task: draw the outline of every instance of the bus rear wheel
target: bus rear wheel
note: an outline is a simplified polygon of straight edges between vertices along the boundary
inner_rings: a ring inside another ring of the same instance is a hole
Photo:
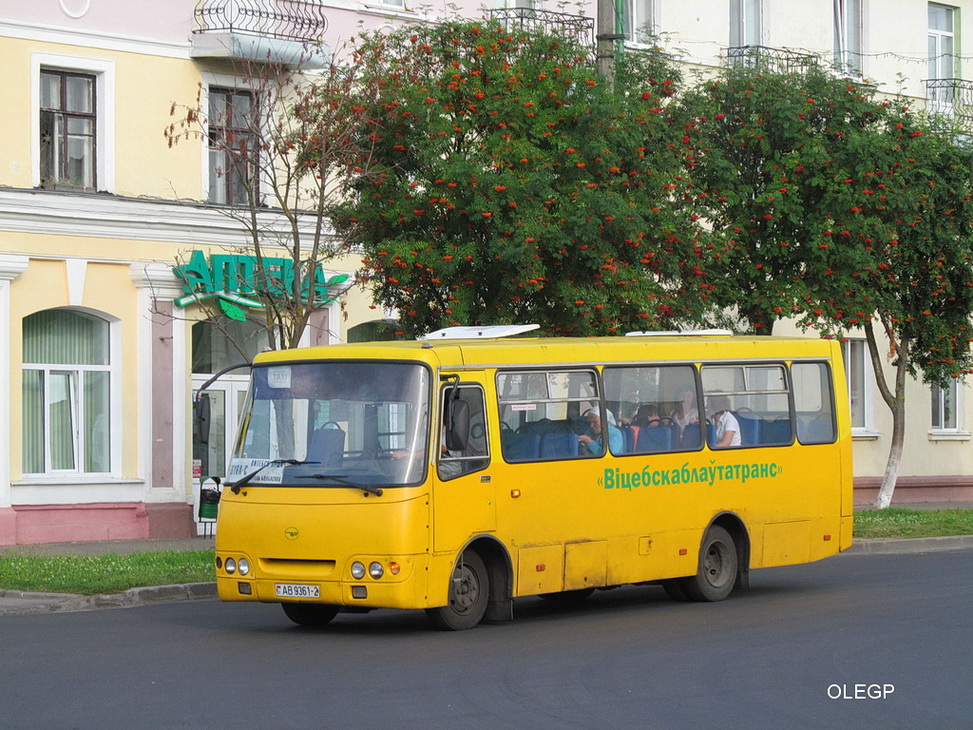
[[[689,598],[695,601],[705,601],[710,602],[723,600],[729,595],[735,584],[738,568],[738,559],[736,547],[731,535],[723,528],[715,525],[708,529],[701,544],[697,575],[684,579],[683,587]]]
[[[426,613],[435,628],[454,631],[471,629],[480,623],[486,611],[489,594],[489,578],[483,559],[475,552],[470,550],[464,553],[454,567],[448,590],[448,605],[441,607],[427,609]]]
[[[304,603],[281,603],[282,608],[286,616],[297,625],[309,627],[318,627],[326,625],[339,613],[339,606],[328,604]]]

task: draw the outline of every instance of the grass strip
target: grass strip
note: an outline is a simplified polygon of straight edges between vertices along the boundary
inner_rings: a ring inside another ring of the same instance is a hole
[[[909,538],[936,537],[973,534],[973,510],[922,510],[902,508],[890,508],[883,510],[863,510],[855,513],[854,537],[863,539],[882,538]]]
[[[196,551],[164,551],[89,556],[67,555],[44,556],[24,555],[0,555],[0,588],[33,592],[50,592],[89,595],[117,593],[136,587],[215,581],[214,554],[212,550]]]

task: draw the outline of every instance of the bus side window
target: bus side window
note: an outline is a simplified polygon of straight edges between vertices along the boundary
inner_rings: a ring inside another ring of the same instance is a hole
[[[478,386],[460,386],[457,392],[459,398],[469,405],[469,432],[465,448],[460,451],[446,449],[444,430],[446,425],[441,422],[440,431],[439,454],[437,471],[440,479],[450,479],[486,468],[489,463],[489,456],[483,390]],[[444,386],[442,395],[443,409],[443,419],[445,416],[445,404],[451,393],[452,385]]]
[[[797,439],[803,444],[820,444],[833,443],[836,438],[836,433],[833,404],[834,398],[831,376],[827,363],[802,363],[793,363],[791,370],[793,384],[795,408],[797,416]]]
[[[501,445],[503,458],[509,463],[571,459],[592,456],[579,448],[579,434],[587,432],[588,420],[581,416],[599,403],[596,371],[589,369],[558,369],[547,370],[514,370],[497,372],[498,406],[501,418]]]
[[[736,434],[728,444],[724,442],[723,446],[747,447],[788,446],[794,441],[787,374],[784,363],[741,364],[704,365],[701,372],[706,404],[706,416],[711,425]]]
[[[606,366],[603,372],[605,395],[610,410],[615,410],[623,436],[622,454],[641,454],[698,449],[700,445],[695,399],[696,390],[694,369],[687,365],[671,365],[667,366],[640,364],[632,366]],[[689,399],[684,401],[684,393],[690,393]]]

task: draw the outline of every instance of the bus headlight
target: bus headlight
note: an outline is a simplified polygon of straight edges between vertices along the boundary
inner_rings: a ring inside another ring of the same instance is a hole
[[[240,575],[243,576],[247,575],[250,571],[250,567],[249,562],[246,558],[240,558],[238,565]]]
[[[236,562],[233,558],[227,558],[225,562],[225,569],[228,574],[232,574],[236,572],[237,567]]]
[[[351,573],[352,577],[358,580],[362,579],[365,574],[365,567],[363,563],[356,561],[351,565]]]
[[[378,579],[382,577],[384,573],[384,569],[382,565],[378,562],[372,562],[369,566],[369,572],[370,576],[374,579]]]

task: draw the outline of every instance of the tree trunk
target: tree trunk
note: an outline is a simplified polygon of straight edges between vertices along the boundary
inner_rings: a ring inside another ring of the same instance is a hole
[[[905,418],[905,405],[904,394],[897,386],[895,403],[891,410],[893,420],[891,444],[883,480],[874,504],[877,509],[885,509],[890,506],[896,484],[904,442]]]
[[[907,338],[891,343],[895,357],[895,377],[894,392],[889,388],[884,376],[881,355],[871,322],[864,325],[870,356],[878,387],[883,399],[892,413],[892,435],[885,473],[874,506],[879,509],[884,509],[890,506],[896,484],[904,443],[905,421],[905,390],[908,360],[911,355],[911,340]]]

